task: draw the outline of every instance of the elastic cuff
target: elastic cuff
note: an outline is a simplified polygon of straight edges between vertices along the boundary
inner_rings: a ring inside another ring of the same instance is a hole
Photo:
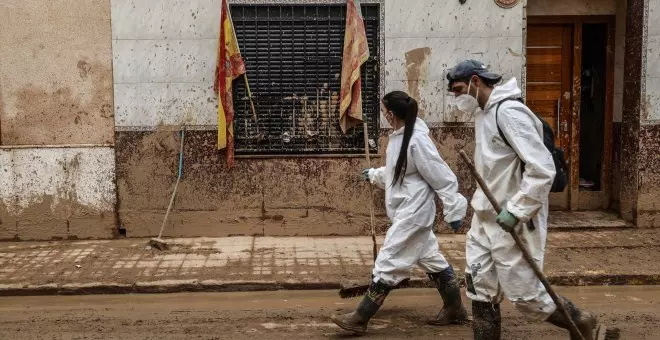
[[[521,223],[525,223],[529,222],[530,218],[526,213],[524,209],[518,207],[510,202],[509,201],[506,205],[506,210],[517,218]]]
[[[376,171],[376,169],[374,168],[370,168],[368,172],[369,180],[369,181],[373,181],[374,175]]]

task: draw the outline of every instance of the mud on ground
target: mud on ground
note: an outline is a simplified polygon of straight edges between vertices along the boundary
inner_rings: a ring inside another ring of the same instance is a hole
[[[359,299],[339,300],[336,291],[281,291],[249,293],[215,293],[142,295],[0,298],[0,338],[6,339],[259,339],[341,339],[350,337],[328,321],[328,316],[333,313],[348,312],[358,303]],[[660,315],[660,287],[654,286],[619,287],[559,288],[559,292],[571,299],[578,305],[596,313],[601,320],[621,328],[623,339],[660,339]],[[412,338],[419,339],[473,339],[469,326],[432,327],[425,325],[424,320],[437,312],[442,304],[440,298],[434,289],[406,289],[394,292],[371,323],[370,334],[363,338],[394,339]],[[503,307],[503,339],[567,339],[567,333],[544,323],[529,324],[506,302]]]

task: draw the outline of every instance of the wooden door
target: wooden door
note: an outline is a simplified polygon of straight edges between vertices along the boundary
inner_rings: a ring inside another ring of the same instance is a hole
[[[571,138],[572,84],[573,62],[573,25],[567,24],[529,24],[527,35],[527,76],[526,101],[531,110],[540,116],[552,127],[556,137],[555,144],[563,148],[570,167],[570,156],[572,151]],[[550,199],[551,210],[566,210],[570,208],[570,184],[563,193],[552,193]]]

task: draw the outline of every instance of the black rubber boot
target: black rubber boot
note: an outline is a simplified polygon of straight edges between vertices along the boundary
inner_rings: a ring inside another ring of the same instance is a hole
[[[334,323],[344,330],[352,332],[357,335],[361,335],[366,333],[369,320],[371,319],[382,305],[385,299],[391,290],[391,287],[381,281],[376,283],[372,282],[368,290],[363,299],[355,311],[347,314],[339,315],[334,315],[330,318]]]
[[[474,340],[500,340],[501,336],[501,319],[500,304],[493,304],[485,302],[473,301],[472,302]]]
[[[443,301],[443,307],[434,320],[428,320],[428,324],[432,325],[441,326],[453,324],[462,324],[468,321],[468,314],[461,301],[461,293],[458,280],[452,267],[450,265],[448,268],[438,273],[429,273],[428,277],[436,284]]]
[[[584,339],[589,340],[598,339],[599,328],[598,319],[590,313],[579,310],[573,303],[564,297],[559,297],[563,302],[563,304],[571,318],[578,328]],[[558,309],[546,320],[556,326],[569,330],[571,340],[575,340],[580,339],[579,335],[572,332],[570,332],[570,327],[568,322],[561,311]]]

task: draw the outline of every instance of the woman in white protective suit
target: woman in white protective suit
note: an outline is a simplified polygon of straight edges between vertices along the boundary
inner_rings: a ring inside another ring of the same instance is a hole
[[[428,322],[434,325],[446,325],[454,323],[462,323],[467,320],[467,313],[463,306],[458,282],[454,271],[440,252],[433,227],[436,211],[434,198],[437,193],[443,203],[445,220],[456,232],[460,227],[461,221],[466,215],[467,201],[458,191],[457,178],[440,156],[430,137],[427,125],[417,117],[418,105],[415,99],[400,90],[383,96],[381,111],[395,131],[390,135],[386,155],[386,166],[376,169],[366,169],[361,173],[365,179],[385,190],[386,210],[392,224],[386,235],[384,243],[378,254],[373,271],[373,279],[368,291],[357,309],[352,313],[331,317],[334,322],[343,329],[359,334],[365,333],[369,321],[383,303],[391,289],[409,276],[414,265],[420,266],[436,284],[444,303],[443,308],[434,320]]]

